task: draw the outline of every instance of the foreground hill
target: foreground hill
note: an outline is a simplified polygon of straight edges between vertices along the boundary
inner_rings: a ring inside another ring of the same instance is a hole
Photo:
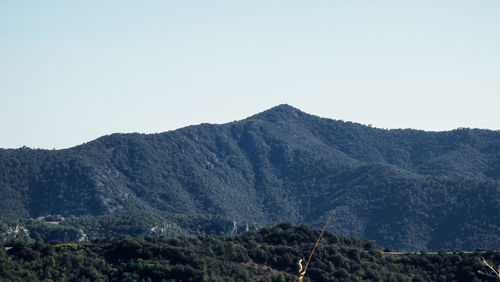
[[[263,228],[258,232],[249,232],[239,236],[223,238],[206,236],[189,238],[142,237],[138,238],[124,237],[74,244],[46,244],[40,241],[28,246],[21,241],[13,242],[6,252],[0,247],[0,280],[5,281],[194,281],[297,281],[298,260],[307,258],[319,232],[306,225],[295,226],[288,223]],[[498,279],[487,275],[491,272],[481,262],[483,258],[496,267],[500,262],[500,254],[494,252],[470,253],[457,252],[453,253],[440,252],[436,254],[409,254],[387,255],[371,241],[360,241],[326,232],[311,261],[304,281],[498,281]]]
[[[445,132],[429,132],[414,130],[383,130],[348,122],[326,119],[307,114],[287,105],[281,105],[241,121],[220,125],[202,124],[159,134],[114,134],[65,150],[34,150],[26,148],[14,150],[0,150],[0,215],[15,219],[54,215],[96,216],[136,210],[171,213],[215,215],[239,222],[253,222],[260,225],[281,221],[306,222],[320,226],[331,209],[337,210],[329,231],[376,240],[380,244],[410,250],[449,248],[454,249],[500,248],[500,132],[474,129],[461,129]]]

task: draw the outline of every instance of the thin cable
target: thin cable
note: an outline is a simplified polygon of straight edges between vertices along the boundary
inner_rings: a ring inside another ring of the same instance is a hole
[[[333,209],[330,213],[330,214],[327,221],[324,226],[319,236],[316,241],[308,259],[304,268],[302,270],[302,263],[301,265],[302,259],[300,259],[298,263],[299,265],[299,276],[298,281],[301,282],[302,282],[309,264],[316,249],[319,244],[320,240],[321,240],[323,235],[326,228],[330,222],[335,212]]]

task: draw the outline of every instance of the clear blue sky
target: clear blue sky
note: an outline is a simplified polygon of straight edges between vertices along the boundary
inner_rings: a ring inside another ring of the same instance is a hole
[[[189,1],[4,1],[0,2],[0,147],[66,148],[115,132],[161,132],[203,122],[221,123],[240,119],[285,102],[314,115],[358,122],[384,128],[415,128],[429,130],[448,130],[460,127],[500,129],[500,1]]]

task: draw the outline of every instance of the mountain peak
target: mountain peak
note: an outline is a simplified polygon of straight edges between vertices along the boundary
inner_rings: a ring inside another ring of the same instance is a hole
[[[281,104],[267,110],[257,114],[250,118],[256,118],[271,121],[286,120],[295,119],[309,115],[294,107],[287,104]]]
[[[303,112],[297,108],[294,107],[288,104],[282,104],[275,106],[265,112],[270,111],[280,112],[287,113],[302,113],[303,115]]]
[[[280,104],[271,108],[270,110],[276,109],[285,110],[290,110],[294,111],[298,110],[298,109],[290,105],[285,103],[286,104]]]

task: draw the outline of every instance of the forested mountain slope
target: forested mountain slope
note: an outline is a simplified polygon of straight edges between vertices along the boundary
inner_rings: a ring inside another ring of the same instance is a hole
[[[256,232],[248,232],[236,237],[220,237],[206,236],[170,238],[162,237],[142,237],[132,238],[127,236],[70,244],[44,243],[40,240],[32,244],[27,244],[23,241],[14,241],[5,249],[0,247],[0,280],[5,281],[255,281],[267,282],[297,281],[298,259],[306,260],[320,231],[303,224],[298,226],[287,223],[265,227]],[[311,260],[303,281],[409,281],[462,281],[466,282],[499,281],[482,261],[484,259],[490,264],[496,266],[500,263],[500,253],[491,251],[469,253],[459,252],[449,252],[410,254],[396,254],[386,253],[372,241],[361,241],[354,238],[343,237],[326,232]]]
[[[428,132],[416,130],[383,130],[354,123],[322,118],[304,113],[288,105],[281,105],[243,120],[220,125],[202,124],[159,134],[114,134],[65,150],[36,150],[25,148],[13,150],[0,150],[0,214],[12,218],[35,217],[51,214],[70,215],[104,215],[120,211],[143,210],[190,214],[206,214],[220,216],[237,221],[254,222],[262,225],[278,221],[307,222],[317,226],[323,223],[328,212],[333,209],[337,212],[328,230],[375,240],[380,244],[402,249],[430,249],[449,248],[472,249],[481,247],[500,248],[500,131],[461,129],[444,132]]]

